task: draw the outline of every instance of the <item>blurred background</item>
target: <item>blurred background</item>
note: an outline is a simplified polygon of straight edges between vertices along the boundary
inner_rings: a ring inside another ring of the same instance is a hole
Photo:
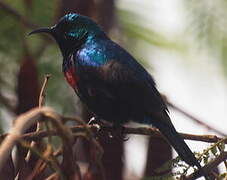
[[[216,1],[210,0],[161,0],[157,1],[145,0],[27,0],[0,0],[0,7],[0,121],[0,132],[6,132],[12,124],[15,117],[33,107],[37,106],[40,88],[45,74],[52,74],[46,92],[46,105],[52,107],[61,114],[72,116],[76,114],[81,116],[86,120],[90,119],[90,114],[78,100],[76,96],[64,79],[61,70],[62,57],[56,43],[46,36],[26,36],[30,31],[38,27],[54,25],[60,17],[69,12],[74,12],[89,16],[101,25],[111,38],[130,52],[154,77],[160,92],[166,96],[168,100],[173,106],[170,107],[170,115],[174,124],[179,132],[198,134],[215,134],[223,137],[226,133],[227,81],[227,0]],[[142,136],[131,136],[127,142],[122,142],[113,139],[107,142],[105,138],[99,140],[105,151],[103,161],[108,179],[118,180],[125,179],[138,179],[157,175],[154,169],[158,168],[167,160],[172,159],[176,154],[162,138],[150,138]],[[208,147],[208,143],[186,141],[193,151],[201,151]],[[202,121],[203,123],[193,120],[181,113],[179,109]],[[86,149],[86,144],[81,143],[80,148]],[[86,153],[81,161],[86,162]],[[208,129],[206,125],[213,127]]]

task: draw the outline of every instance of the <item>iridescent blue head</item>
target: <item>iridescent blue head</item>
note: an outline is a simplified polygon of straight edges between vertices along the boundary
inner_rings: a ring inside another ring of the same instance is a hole
[[[63,56],[67,56],[71,53],[76,49],[80,48],[84,43],[92,39],[99,37],[105,37],[105,34],[102,30],[95,22],[88,18],[88,17],[73,13],[71,13],[62,17],[57,24],[52,27],[48,28],[41,28],[33,31],[29,34],[39,33],[43,32],[48,33],[52,35],[59,45],[60,48],[63,55]]]

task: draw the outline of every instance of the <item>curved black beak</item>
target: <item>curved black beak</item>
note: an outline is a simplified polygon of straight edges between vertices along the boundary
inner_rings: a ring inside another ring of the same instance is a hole
[[[42,28],[41,28],[34,30],[27,35],[30,35],[38,33],[52,33],[52,28],[46,27]]]

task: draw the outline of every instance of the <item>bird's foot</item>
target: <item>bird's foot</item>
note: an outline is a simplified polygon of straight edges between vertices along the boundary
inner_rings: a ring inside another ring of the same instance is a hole
[[[125,132],[125,127],[123,126],[116,125],[118,126],[114,125],[113,124],[113,129],[112,133],[109,133],[109,137],[112,138],[117,138],[123,141],[128,141],[129,140],[129,136],[128,138],[127,135]]]
[[[92,117],[88,122],[87,124],[89,125],[98,124],[98,121],[96,117]]]
[[[100,122],[99,118],[95,117],[92,117],[87,124],[90,125],[95,126],[97,129],[97,131],[100,131],[101,127],[100,126]]]

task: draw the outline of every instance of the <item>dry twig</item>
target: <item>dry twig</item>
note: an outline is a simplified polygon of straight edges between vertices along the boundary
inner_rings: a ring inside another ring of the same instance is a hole
[[[95,141],[93,133],[98,133],[101,130],[96,125],[88,125],[81,123],[83,125],[78,125],[70,127],[67,127],[62,123],[63,119],[72,119],[80,122],[80,118],[70,118],[62,117],[58,114],[52,109],[47,107],[42,107],[40,108],[35,108],[19,116],[16,120],[14,125],[11,130],[9,134],[5,135],[4,134],[5,138],[0,147],[0,170],[4,165],[5,161],[6,161],[10,154],[12,149],[19,139],[32,140],[36,141],[48,136],[52,136],[57,135],[61,137],[63,141],[64,146],[70,149],[70,151],[66,151],[71,157],[72,153],[72,146],[74,142],[74,133],[86,133],[89,137],[88,139],[92,140],[95,146],[100,152],[97,160],[98,162],[102,153],[102,149],[96,141]],[[42,121],[43,120],[50,120],[57,130],[43,131],[35,132],[31,133],[23,134],[28,128],[38,121]],[[133,128],[129,127],[125,127],[125,133],[130,134],[139,134],[153,136],[161,136],[161,133],[157,129],[153,128],[145,127]],[[204,135],[181,134],[184,139],[188,139],[193,140],[207,142],[217,142],[223,139],[216,136]],[[213,168],[227,157],[226,152],[221,152],[221,155],[213,162],[206,166],[207,171]],[[105,131],[109,132],[115,129],[111,126],[102,126],[101,131]],[[70,156],[67,156],[65,161],[70,162],[68,161],[74,162],[69,166],[67,162],[67,164],[70,169],[75,169],[75,162],[71,159],[66,159]],[[76,171],[78,174],[79,169],[76,164]],[[192,176],[195,177],[196,173],[194,175],[190,175],[188,178]],[[72,170],[69,174],[73,172]],[[227,143],[225,140],[224,143]]]
[[[227,152],[221,152],[221,154],[216,158],[212,161],[208,163],[208,164],[203,167],[204,172],[210,173],[211,171],[221,163],[227,159]],[[199,172],[200,171],[195,171],[195,172],[186,177],[183,178],[183,180],[193,180],[198,178],[202,176]]]
[[[46,75],[45,76],[44,80],[39,96],[39,100],[38,107],[40,108],[44,105],[45,97],[45,91],[48,81],[50,77],[50,75],[48,74]],[[41,129],[41,124],[38,120],[36,128],[36,132],[40,131]],[[27,154],[25,160],[26,158],[27,163],[28,162],[31,156],[31,151],[29,150]],[[35,147],[35,143],[33,140],[31,143],[31,147]]]
[[[227,136],[227,134],[224,133],[205,123],[201,120],[197,118],[183,110],[172,103],[168,101],[167,102],[168,106],[169,106],[175,110],[179,112],[192,120],[200,125],[201,125],[212,131],[213,131],[225,137]]]
[[[44,105],[45,101],[45,90],[47,86],[48,81],[51,76],[50,74],[46,74],[44,80],[40,93],[39,98],[39,107],[42,107]]]
[[[44,108],[35,108],[25,113],[18,116],[13,127],[10,129],[9,133],[6,137],[2,143],[0,147],[0,170],[3,167],[5,162],[9,156],[13,148],[22,134],[30,127],[35,124],[38,120],[42,119],[43,116],[45,112],[54,112],[54,110],[50,108],[46,107],[42,107]]]

